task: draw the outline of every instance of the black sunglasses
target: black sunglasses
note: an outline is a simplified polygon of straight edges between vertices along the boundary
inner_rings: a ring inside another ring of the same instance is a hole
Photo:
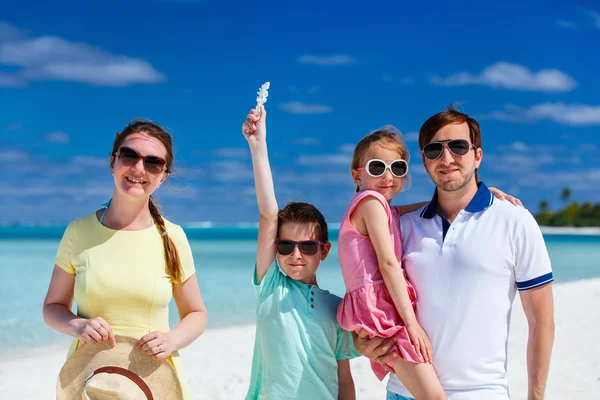
[[[169,172],[168,168],[166,168],[166,160],[157,156],[142,156],[136,151],[127,147],[121,147],[113,154],[124,167],[132,167],[136,165],[141,158],[143,161],[144,167],[149,173],[158,174],[164,171]]]
[[[452,140],[446,140],[434,142],[428,144],[423,147],[422,153],[426,159],[431,161],[435,160],[440,157],[443,152],[444,146],[447,146],[451,153],[457,156],[463,156],[467,154],[471,148],[477,149],[477,146],[464,139],[454,139]]]
[[[277,252],[281,255],[288,255],[292,253],[297,245],[302,254],[308,255],[312,255],[316,254],[320,245],[324,245],[326,242],[319,241],[315,240],[309,240],[297,242],[298,241],[284,240],[275,240]]]

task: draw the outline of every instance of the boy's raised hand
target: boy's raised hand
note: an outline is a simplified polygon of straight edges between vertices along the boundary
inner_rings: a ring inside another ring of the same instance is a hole
[[[259,110],[251,109],[248,115],[242,126],[242,132],[247,140],[250,142],[255,141],[266,140],[266,111],[263,105]]]

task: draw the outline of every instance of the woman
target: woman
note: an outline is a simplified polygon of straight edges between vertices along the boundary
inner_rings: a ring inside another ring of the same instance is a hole
[[[162,217],[151,195],[169,176],[173,162],[172,137],[154,122],[134,121],[117,134],[109,161],[115,184],[112,200],[101,209],[74,221],[68,226],[61,241],[43,310],[44,320],[50,327],[75,338],[69,352],[69,356],[84,342],[93,343],[108,341],[114,345],[116,334],[138,338],[137,347],[155,359],[168,359],[176,370],[184,390],[184,398],[188,398],[182,373],[178,350],[188,345],[202,334],[207,325],[207,314],[197,282],[191,250],[185,234],[181,227],[170,222]],[[180,314],[180,322],[173,330],[168,329],[168,304],[173,296]],[[71,312],[73,297],[77,302],[77,316]]]

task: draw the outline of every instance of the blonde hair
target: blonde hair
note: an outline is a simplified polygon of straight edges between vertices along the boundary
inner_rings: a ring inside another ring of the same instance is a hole
[[[398,129],[391,125],[386,125],[372,132],[363,138],[355,147],[351,164],[351,170],[355,170],[364,165],[367,160],[364,160],[365,154],[375,146],[378,145],[396,152],[409,164],[410,158],[410,153],[401,133]],[[410,175],[408,172],[404,178],[403,191],[408,189],[410,186]],[[357,193],[359,190],[358,185],[357,187]]]

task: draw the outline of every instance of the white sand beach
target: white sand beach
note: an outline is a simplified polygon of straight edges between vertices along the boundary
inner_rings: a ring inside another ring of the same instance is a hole
[[[600,278],[554,285],[556,325],[556,337],[546,395],[546,399],[587,399],[598,398],[600,391],[600,347],[597,342],[600,325]],[[222,399],[243,399],[249,380],[254,334],[254,324],[218,329],[210,329],[196,342],[181,352],[193,399],[217,400]],[[0,399],[53,399],[57,374],[63,363],[67,350],[66,345],[36,350],[24,356],[0,357]],[[512,398],[518,400],[527,398],[526,352],[527,324],[520,303],[516,300],[513,314],[509,346],[509,382]],[[370,371],[368,361],[365,357],[351,361],[357,392],[357,399],[385,400],[385,384],[378,381]]]

